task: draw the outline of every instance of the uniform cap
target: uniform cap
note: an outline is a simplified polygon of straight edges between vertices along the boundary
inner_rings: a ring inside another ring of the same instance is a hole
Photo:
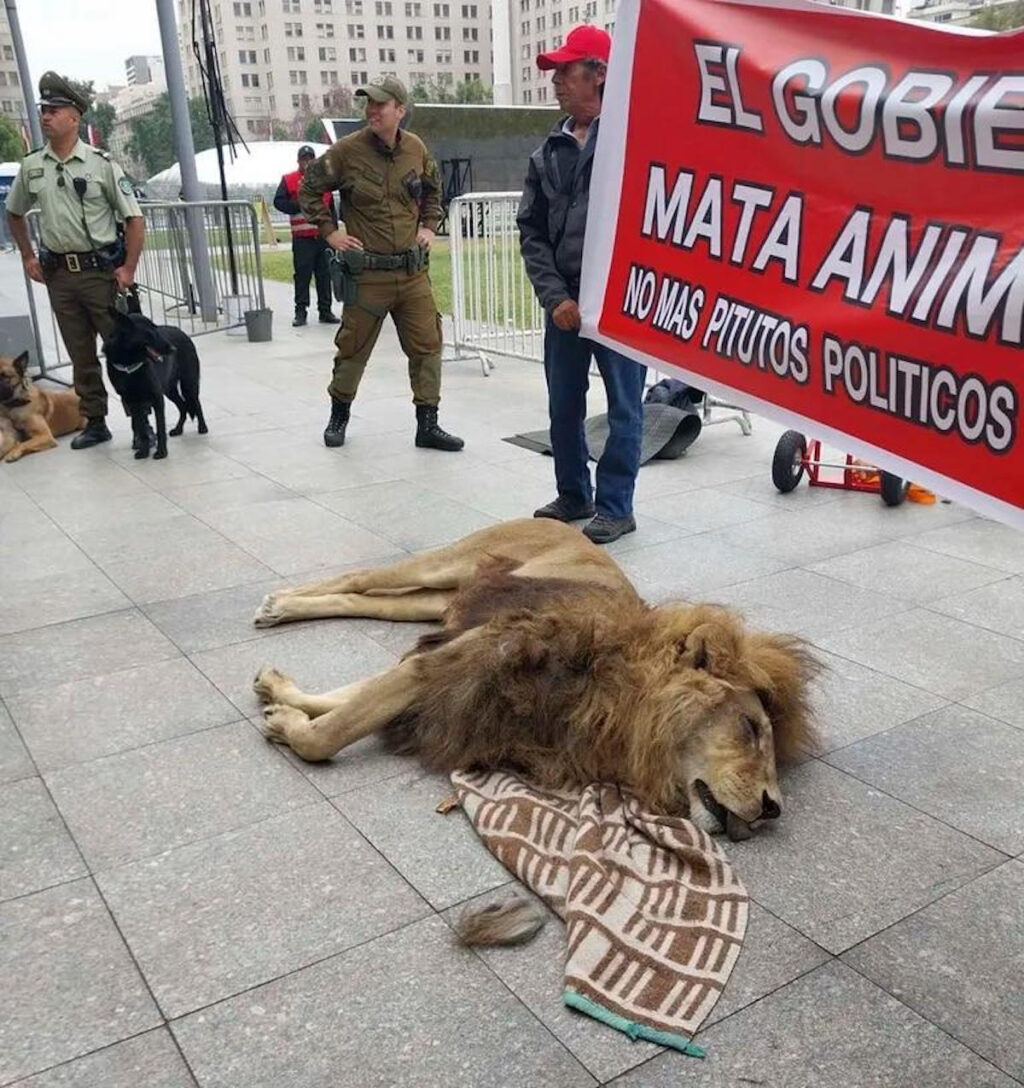
[[[608,62],[611,48],[611,37],[606,31],[594,25],[585,24],[576,27],[570,31],[561,47],[552,51],[539,54],[536,59],[538,69],[547,70],[577,61],[592,59]]]
[[[387,76],[375,82],[362,87],[355,91],[355,96],[362,96],[379,103],[385,102],[390,98],[394,99],[398,104],[405,106],[408,101],[408,95],[405,85],[397,78],[393,76]]]
[[[300,159],[308,157],[312,158],[316,158],[317,154],[313,147],[307,144],[299,147],[297,154],[297,158]]]
[[[90,103],[89,97],[82,93],[56,72],[48,71],[41,77],[39,82],[40,106],[71,106],[83,114],[89,109]]]

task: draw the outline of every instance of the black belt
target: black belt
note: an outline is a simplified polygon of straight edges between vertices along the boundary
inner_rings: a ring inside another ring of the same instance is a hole
[[[368,270],[389,270],[408,269],[416,266],[419,256],[419,250],[411,250],[392,255],[364,252],[365,262],[364,267]]]
[[[51,271],[64,266],[71,273],[94,270],[109,270],[112,266],[111,261],[105,258],[95,251],[80,253],[61,253],[45,250],[40,253],[40,262],[45,271]]]

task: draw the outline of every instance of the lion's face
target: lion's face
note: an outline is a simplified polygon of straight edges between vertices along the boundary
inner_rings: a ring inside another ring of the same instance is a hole
[[[772,726],[761,700],[754,691],[725,685],[725,697],[710,713],[705,723],[688,739],[686,752],[687,790],[691,820],[708,832],[726,831],[733,840],[750,837],[749,824],[759,819],[773,819],[781,815],[781,793],[778,785]]]

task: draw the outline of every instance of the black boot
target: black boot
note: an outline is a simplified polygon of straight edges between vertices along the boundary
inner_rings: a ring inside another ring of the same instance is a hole
[[[464,446],[464,440],[452,435],[443,430],[438,424],[438,406],[424,405],[416,405],[417,429],[415,439],[415,446],[423,448],[429,448],[452,452],[462,450]]]
[[[339,319],[329,310],[323,310],[319,312],[319,323],[324,324],[339,324]]]
[[[292,327],[298,327],[305,326],[307,322],[307,313],[306,309],[297,307],[295,312],[295,316],[292,323]]]
[[[350,403],[341,401],[332,397],[331,415],[323,436],[325,445],[329,447],[340,447],[344,445],[347,425],[350,417]]]
[[[89,418],[84,430],[71,441],[71,448],[77,450],[91,447],[110,440],[112,436],[106,425],[104,417]]]

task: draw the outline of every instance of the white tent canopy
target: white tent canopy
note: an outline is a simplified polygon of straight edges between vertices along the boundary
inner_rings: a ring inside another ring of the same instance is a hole
[[[304,141],[248,142],[248,149],[238,144],[236,158],[232,161],[228,149],[224,148],[225,162],[225,174],[229,199],[248,198],[260,193],[270,200],[283,174],[296,170],[298,149],[308,143],[318,155],[327,150],[329,145]],[[195,159],[199,184],[204,198],[214,200],[221,198],[220,181],[216,150],[211,148],[197,153]],[[144,186],[147,195],[154,199],[178,199],[181,188],[180,164],[176,163],[147,180]]]

